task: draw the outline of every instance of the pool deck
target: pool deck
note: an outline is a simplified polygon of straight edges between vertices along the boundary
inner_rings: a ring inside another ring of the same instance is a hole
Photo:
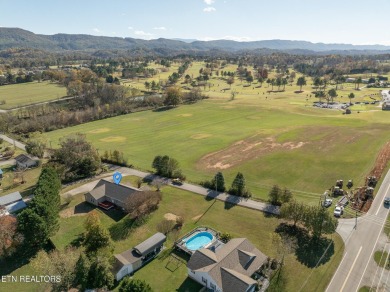
[[[186,234],[175,242],[175,247],[181,250],[190,255],[191,255],[197,250],[192,250],[186,247],[186,243],[188,239],[192,238],[195,235],[202,232],[208,232],[213,235],[213,239],[208,243],[204,246],[200,247],[201,248],[212,248],[214,245],[214,249],[215,248],[219,247],[224,244],[219,240],[219,232],[211,228],[207,227],[197,227],[191,231]]]

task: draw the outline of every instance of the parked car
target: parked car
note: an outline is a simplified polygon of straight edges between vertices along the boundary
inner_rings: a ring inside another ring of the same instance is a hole
[[[328,207],[332,205],[332,199],[328,198],[326,200],[325,198],[325,202],[324,200],[322,204],[323,206],[324,207]]]
[[[172,184],[177,185],[182,185],[183,184],[181,180],[182,179],[177,178],[173,178],[175,179],[172,179]]]
[[[336,217],[340,217],[343,213],[343,209],[345,209],[341,206],[336,206],[335,210],[334,211],[334,216]]]
[[[390,197],[386,197],[384,200],[384,205],[390,205]]]

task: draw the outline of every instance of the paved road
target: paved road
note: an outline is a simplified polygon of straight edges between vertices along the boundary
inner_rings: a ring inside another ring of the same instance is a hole
[[[355,228],[355,219],[340,219],[337,231],[341,236],[345,243],[345,249],[343,258],[326,291],[327,292],[341,291],[349,292],[356,291],[363,286],[380,286],[384,288],[384,291],[390,291],[390,279],[387,271],[382,273],[382,269],[378,269],[373,259],[373,253],[377,250],[381,249],[380,240],[384,224],[389,213],[389,209],[384,206],[383,202],[385,197],[390,195],[390,170],[386,176],[380,188],[368,213],[358,219],[357,228]]]
[[[248,199],[244,199],[240,197],[234,196],[224,193],[214,191],[200,186],[187,183],[183,183],[182,185],[172,184],[171,180],[161,178],[161,179],[171,186],[181,189],[189,191],[203,196],[207,196],[221,201],[227,202],[248,208],[265,212],[278,215],[279,211],[278,207],[268,204]],[[116,170],[121,172],[124,177],[130,175],[137,176],[143,178],[147,177],[150,179],[160,178],[153,174],[125,167],[121,167]],[[68,192],[66,194],[74,195],[92,190],[97,183],[99,179],[87,183]],[[106,177],[110,178],[111,174],[110,173]]]
[[[23,149],[21,150],[25,151],[25,146],[24,144],[13,139],[5,135],[1,134],[0,133],[0,138],[1,138],[5,141],[11,144],[16,146],[18,148]]]

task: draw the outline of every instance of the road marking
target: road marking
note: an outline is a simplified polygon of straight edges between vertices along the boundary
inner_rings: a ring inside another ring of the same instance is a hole
[[[368,261],[367,262],[366,266],[363,273],[358,285],[357,289],[359,288],[366,271],[369,263],[372,258],[372,256],[374,252],[376,246],[380,236],[382,233],[382,231],[386,221],[386,219],[383,222],[382,226],[379,232],[371,253]],[[387,217],[389,213],[389,211],[388,210],[386,217],[387,219]]]
[[[378,215],[379,210],[383,207],[384,199],[386,196],[389,190],[390,186],[390,183],[389,185],[382,200],[381,199],[381,203],[375,215]]]
[[[350,269],[344,282],[340,290],[340,292],[342,292],[350,275],[358,258],[363,247],[364,246],[361,246],[358,252],[357,256],[356,256],[351,268]]]
[[[342,264],[348,253],[349,252],[346,252],[343,258],[335,272],[334,275],[336,275]],[[335,277],[334,276],[329,284],[327,289],[326,290],[327,292],[332,283]]]

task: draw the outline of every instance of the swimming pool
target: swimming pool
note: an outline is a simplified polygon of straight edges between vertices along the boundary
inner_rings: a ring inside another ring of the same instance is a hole
[[[188,249],[194,251],[204,247],[212,241],[213,241],[214,237],[211,233],[204,231],[202,232],[196,233],[192,235],[192,236],[185,240],[185,244]]]

